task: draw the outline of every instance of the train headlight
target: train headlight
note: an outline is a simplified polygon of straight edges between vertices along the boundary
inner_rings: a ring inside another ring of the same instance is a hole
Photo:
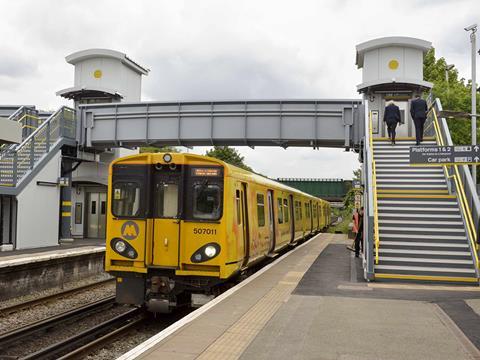
[[[172,160],[172,155],[168,153],[166,154],[164,154],[163,159],[165,162],[166,163],[170,163]]]
[[[205,248],[204,252],[207,257],[210,258],[214,257],[216,255],[217,251],[215,247],[210,245]]]
[[[126,249],[127,247],[125,242],[120,240],[115,243],[115,250],[120,253],[123,253]]]
[[[192,255],[190,259],[191,263],[199,263],[211,260],[219,255],[221,251],[221,248],[219,244],[214,242],[211,242],[204,245],[195,251]]]

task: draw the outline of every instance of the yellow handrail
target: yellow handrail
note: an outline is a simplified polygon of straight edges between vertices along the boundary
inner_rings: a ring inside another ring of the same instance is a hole
[[[457,197],[466,219],[467,230],[470,236],[469,237],[474,255],[475,259],[475,267],[478,268],[479,264],[478,254],[476,250],[477,236],[471,211],[461,179],[460,174],[458,169],[458,165],[453,165],[454,170],[454,174],[451,176],[449,176],[445,165],[444,170],[448,177],[453,177],[455,182],[457,193]],[[441,146],[445,146],[438,119],[435,109],[432,107],[434,118],[433,120],[435,131],[437,135],[438,144]]]
[[[370,111],[369,116],[369,140],[372,157],[372,181],[373,195],[374,217],[374,232],[375,254],[375,263],[378,264],[379,260],[379,247],[380,243],[378,221],[377,191],[376,182],[376,166],[374,158],[373,143],[373,132],[372,115]]]

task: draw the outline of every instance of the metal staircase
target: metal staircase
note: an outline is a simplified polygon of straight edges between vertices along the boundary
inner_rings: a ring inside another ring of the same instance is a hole
[[[0,151],[0,194],[16,195],[28,182],[28,178],[34,175],[49,158],[65,144],[75,146],[76,125],[75,120],[75,112],[72,108],[62,107],[54,113],[37,128],[26,137],[20,145],[10,145]],[[11,115],[18,116],[19,111]]]
[[[470,252],[468,239],[456,195],[449,194],[447,181],[442,168],[422,167],[409,167],[409,147],[416,145],[414,140],[399,140],[392,146],[388,140],[373,139],[373,151],[376,169],[376,181],[378,216],[378,229],[380,244],[378,251],[378,261],[375,265],[375,278],[386,278],[467,282],[477,282],[474,260]],[[432,139],[423,143],[433,145],[437,143]]]

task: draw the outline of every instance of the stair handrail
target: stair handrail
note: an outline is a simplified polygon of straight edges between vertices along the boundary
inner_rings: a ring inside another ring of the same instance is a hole
[[[371,150],[372,160],[372,180],[373,198],[374,220],[374,233],[375,255],[375,264],[378,264],[379,260],[379,252],[380,240],[379,236],[378,215],[378,203],[377,205],[378,199],[377,192],[376,169],[376,165],[374,157],[373,138],[373,128],[372,117],[372,113],[370,110],[369,115],[369,145]]]
[[[475,266],[477,272],[479,268],[479,260],[477,252],[477,234],[475,228],[475,224],[473,220],[471,208],[470,208],[458,168],[458,165],[452,165],[454,170],[454,174],[449,176],[445,165],[443,169],[447,172],[447,176],[454,179],[456,190],[458,195],[457,198],[460,203],[460,208],[465,218],[465,222],[467,229],[467,234],[473,254],[474,254]],[[432,112],[433,116],[433,124],[437,139],[437,143],[441,146],[454,146],[450,144],[446,144],[443,138],[440,125],[435,107],[431,106],[429,113]]]
[[[47,126],[49,122],[59,114],[65,109],[68,109],[74,111],[74,110],[66,106],[62,106],[52,114],[33,132],[20,143],[14,150],[18,150],[19,149],[27,143],[40,132],[43,128]]]

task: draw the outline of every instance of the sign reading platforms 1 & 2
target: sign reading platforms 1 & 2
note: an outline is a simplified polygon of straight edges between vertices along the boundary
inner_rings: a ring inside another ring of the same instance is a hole
[[[480,163],[480,147],[476,145],[465,145],[461,146],[416,146],[410,147],[409,158],[411,166],[439,166],[465,164],[475,164]]]

